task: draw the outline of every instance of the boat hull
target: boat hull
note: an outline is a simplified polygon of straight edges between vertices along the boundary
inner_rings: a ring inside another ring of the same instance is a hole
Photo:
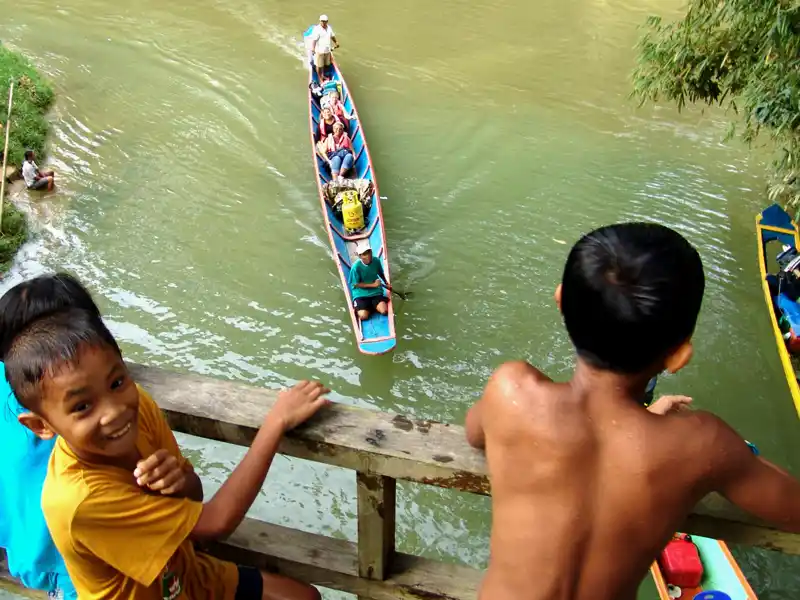
[[[756,224],[759,266],[762,288],[779,356],[787,382],[798,416],[800,416],[800,387],[795,369],[778,323],[779,312],[775,298],[768,282],[770,254],[767,250],[767,245],[774,241],[781,245],[790,245],[796,249],[800,248],[800,237],[797,226],[793,222],[790,216],[779,205],[772,205],[756,216]]]
[[[328,233],[332,256],[338,272],[359,351],[370,356],[388,353],[396,347],[396,337],[394,323],[394,309],[390,294],[386,293],[389,310],[387,315],[374,314],[366,321],[359,321],[353,308],[353,298],[348,284],[349,272],[354,261],[358,259],[355,249],[356,242],[365,239],[369,241],[374,256],[380,259],[388,282],[391,283],[391,273],[379,190],[364,132],[357,111],[356,118],[350,121],[349,128],[356,160],[351,177],[371,180],[373,188],[372,206],[365,216],[366,228],[353,235],[349,235],[324,198],[323,185],[330,180],[330,173],[317,157],[315,146],[315,136],[321,110],[318,102],[311,92],[310,85],[318,81],[314,67],[309,69],[309,122],[313,161],[318,191],[325,227]],[[342,87],[342,99],[348,112],[355,111],[355,102],[334,59],[329,70]]]

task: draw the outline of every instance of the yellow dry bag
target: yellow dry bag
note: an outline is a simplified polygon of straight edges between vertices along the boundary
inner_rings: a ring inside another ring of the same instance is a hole
[[[349,190],[342,193],[342,218],[344,226],[347,231],[354,232],[359,231],[365,227],[365,223],[362,204],[359,198],[358,193],[354,190]]]

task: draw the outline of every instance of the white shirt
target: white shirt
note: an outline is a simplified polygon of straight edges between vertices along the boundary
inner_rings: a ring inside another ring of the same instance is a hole
[[[35,183],[38,172],[38,167],[35,162],[31,161],[24,161],[23,163],[22,172],[23,178],[26,184],[26,186],[30,188]]]
[[[329,25],[325,28],[318,24],[315,27],[311,37],[316,43],[315,52],[318,54],[325,54],[331,52],[332,44],[331,38],[335,36],[334,32],[331,26]]]

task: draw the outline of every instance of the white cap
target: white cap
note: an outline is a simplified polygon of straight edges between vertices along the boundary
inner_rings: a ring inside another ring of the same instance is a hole
[[[356,252],[359,256],[367,252],[367,251],[371,251],[371,247],[368,239],[361,239],[356,242],[355,247]]]
[[[319,21],[322,21],[327,22],[328,20],[328,16],[325,14],[321,14],[319,18]]]

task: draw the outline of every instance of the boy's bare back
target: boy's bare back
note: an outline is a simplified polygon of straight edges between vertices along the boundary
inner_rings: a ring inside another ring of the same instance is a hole
[[[724,491],[731,500],[768,518],[781,519],[786,528],[800,528],[800,491],[797,482],[753,456],[741,438],[721,421],[707,413],[690,411],[665,417],[649,413],[610,380],[583,378],[580,369],[571,383],[555,383],[525,362],[503,364],[489,381],[483,397],[466,418],[469,443],[486,449],[493,498],[493,516],[490,565],[479,597],[488,600],[522,599],[632,600],[652,561],[699,500],[712,490]],[[743,468],[776,495],[785,494],[784,500],[775,497],[770,505],[757,498],[752,485],[741,485]],[[785,520],[793,508],[795,517]]]

